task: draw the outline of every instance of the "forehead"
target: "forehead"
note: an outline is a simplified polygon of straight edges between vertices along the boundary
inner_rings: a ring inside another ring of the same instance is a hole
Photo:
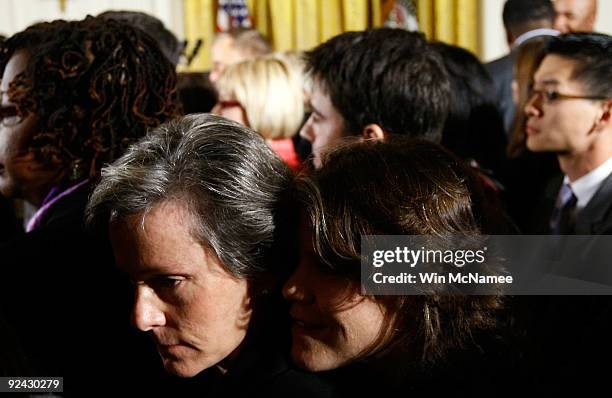
[[[586,13],[590,9],[592,0],[553,0],[554,7],[556,12],[561,13],[573,14],[577,15]]]
[[[237,62],[235,60],[240,54],[240,53],[234,44],[234,39],[230,36],[226,35],[222,35],[215,40],[212,46],[212,55],[216,60]]]
[[[576,61],[556,55],[552,54],[544,57],[534,76],[534,82],[538,84],[556,84],[560,85],[579,84],[572,76],[577,65]]]
[[[221,34],[215,38],[213,43],[212,45],[212,49],[218,51],[225,50],[232,47],[233,45],[233,38],[228,35],[224,34]]]
[[[311,98],[311,102],[314,107],[320,112],[327,111],[336,111],[336,110],[332,103],[328,92],[326,87],[319,80],[315,80],[312,89]]]
[[[556,11],[560,13],[568,12],[572,11],[572,9],[576,8],[576,1],[574,0],[553,0],[553,4]]]
[[[184,205],[173,202],[167,202],[156,206],[148,212],[131,215],[125,218],[111,222],[110,227],[110,235],[117,260],[119,266],[129,272],[137,273],[146,271],[150,268],[174,267],[184,268],[196,263],[205,248],[192,235],[191,216]]]

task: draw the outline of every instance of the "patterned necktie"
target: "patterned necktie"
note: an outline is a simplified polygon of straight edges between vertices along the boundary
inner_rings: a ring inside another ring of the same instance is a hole
[[[556,204],[551,217],[550,224],[551,233],[557,235],[564,235],[573,234],[575,222],[575,211],[577,200],[569,184],[563,184],[558,196]]]

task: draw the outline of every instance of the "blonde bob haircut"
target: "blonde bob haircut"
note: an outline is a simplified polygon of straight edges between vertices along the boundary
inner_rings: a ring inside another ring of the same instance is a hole
[[[216,84],[220,100],[234,100],[240,103],[244,111],[248,126],[257,131],[266,139],[280,139],[292,137],[296,133],[302,122],[304,116],[303,87],[301,73],[295,65],[285,61],[278,56],[265,56],[230,65],[224,70]]]

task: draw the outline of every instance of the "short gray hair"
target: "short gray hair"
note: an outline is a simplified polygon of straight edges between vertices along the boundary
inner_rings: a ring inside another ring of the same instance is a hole
[[[86,212],[86,220],[89,225],[108,226],[109,222],[137,214],[144,214],[165,201],[176,200],[184,203],[192,216],[194,237],[214,251],[228,271],[236,277],[254,279],[262,275],[272,267],[269,260],[274,246],[278,213],[290,189],[291,172],[266,144],[258,133],[237,123],[209,114],[193,114],[162,125],[128,149],[124,155],[110,166],[103,168],[101,181],[92,194]]]

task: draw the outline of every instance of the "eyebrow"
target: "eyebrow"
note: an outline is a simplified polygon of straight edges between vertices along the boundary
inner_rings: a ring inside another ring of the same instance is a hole
[[[312,112],[313,113],[314,113],[322,117],[324,116],[312,103],[311,101],[310,106],[310,108]]]
[[[554,85],[559,85],[560,83],[558,80],[553,78],[554,79],[546,79],[540,82],[536,81],[533,82],[534,85],[538,84],[539,85],[549,85],[547,86]]]
[[[118,268],[132,280],[148,280],[155,277],[172,275],[183,276],[187,277],[189,273],[184,269],[182,267],[169,265],[165,265],[146,263],[148,264],[140,264],[136,265],[130,264],[117,264]]]

